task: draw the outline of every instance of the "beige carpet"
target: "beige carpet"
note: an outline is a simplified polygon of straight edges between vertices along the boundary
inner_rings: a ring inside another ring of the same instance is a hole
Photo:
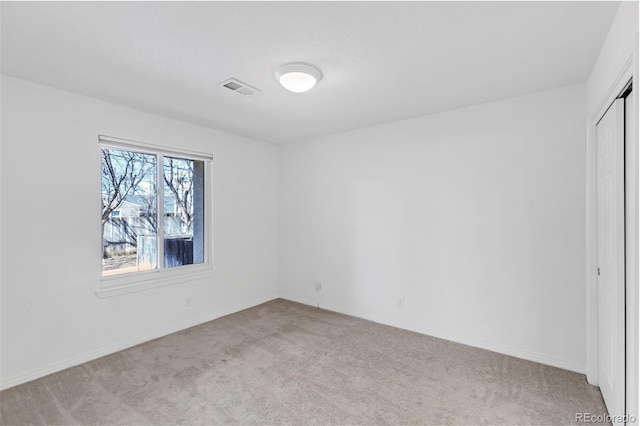
[[[575,412],[606,413],[599,390],[587,383],[583,375],[282,300],[275,300],[4,391],[0,393],[1,423],[5,425],[24,424],[402,424],[574,424]]]

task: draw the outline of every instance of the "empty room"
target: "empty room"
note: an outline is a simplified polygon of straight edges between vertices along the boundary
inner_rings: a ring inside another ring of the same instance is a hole
[[[328,2],[0,2],[1,41],[0,116],[0,425],[437,424],[638,424],[638,406],[638,2],[598,1],[546,2]]]

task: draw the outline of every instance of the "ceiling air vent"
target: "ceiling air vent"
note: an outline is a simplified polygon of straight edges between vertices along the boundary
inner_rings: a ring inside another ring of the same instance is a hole
[[[228,89],[242,95],[247,96],[252,95],[257,92],[260,92],[260,90],[245,83],[233,78],[232,78],[220,83],[221,87]]]

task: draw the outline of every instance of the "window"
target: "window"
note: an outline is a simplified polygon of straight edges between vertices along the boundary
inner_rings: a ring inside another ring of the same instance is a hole
[[[188,271],[196,265],[208,265],[208,235],[210,227],[208,210],[207,181],[211,155],[188,152],[169,151],[158,147],[107,137],[100,135],[102,209],[101,213],[102,233],[102,280],[118,277],[138,278],[152,272],[166,273],[171,270]]]

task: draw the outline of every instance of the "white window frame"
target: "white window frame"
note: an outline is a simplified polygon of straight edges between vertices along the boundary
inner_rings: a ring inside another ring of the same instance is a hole
[[[98,135],[98,147],[100,151],[104,148],[112,148],[157,155],[156,173],[159,184],[157,199],[157,212],[158,222],[156,239],[157,243],[158,268],[153,270],[133,272],[106,276],[102,275],[102,262],[96,261],[100,278],[99,287],[96,291],[97,297],[107,297],[140,291],[163,286],[177,284],[211,277],[214,272],[213,264],[212,241],[212,154],[180,149],[176,149],[103,135]],[[205,193],[204,202],[204,263],[167,268],[163,266],[164,238],[164,218],[163,214],[164,204],[164,186],[162,181],[164,157],[174,157],[204,162],[204,189]],[[101,259],[103,254],[103,235],[100,235],[99,255],[95,259]],[[98,195],[102,190],[102,175],[98,173],[100,185]],[[102,164],[102,158],[100,154],[100,164],[97,170],[101,170]],[[102,228],[98,218],[98,229]],[[96,218],[100,217],[100,213],[96,213]]]

